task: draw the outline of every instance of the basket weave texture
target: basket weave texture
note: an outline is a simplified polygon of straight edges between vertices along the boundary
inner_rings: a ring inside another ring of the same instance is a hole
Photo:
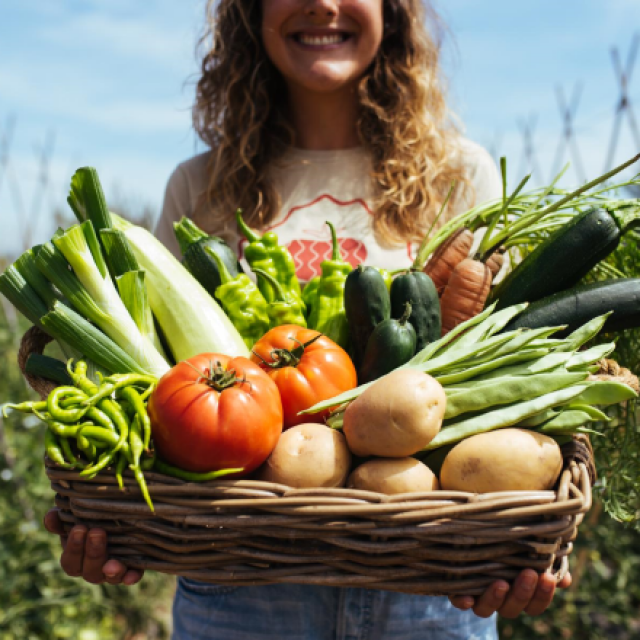
[[[149,511],[133,475],[126,471],[124,491],[120,490],[110,468],[90,479],[80,477],[77,471],[64,470],[45,458],[46,469],[63,522],[68,529],[79,523],[108,531],[109,554],[133,568],[149,569],[229,586],[287,583],[362,587],[429,595],[479,594],[498,577],[511,582],[524,567],[554,574],[559,581],[568,570],[568,559],[579,525],[592,503],[591,488],[596,476],[589,440],[582,435],[563,447],[565,466],[554,491],[518,491],[482,494],[448,491],[388,495],[344,488],[301,489],[255,480],[218,480],[195,484],[153,472],[144,472],[156,512]],[[47,341],[33,328],[23,338],[19,359],[22,370],[29,354],[43,349]],[[27,382],[44,397],[52,387],[48,382],[30,377]]]

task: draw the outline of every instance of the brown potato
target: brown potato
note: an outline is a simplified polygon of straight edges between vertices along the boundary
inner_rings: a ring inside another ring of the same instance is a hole
[[[413,492],[433,491],[438,489],[438,481],[434,473],[424,464],[415,458],[409,457],[405,458],[379,458],[370,460],[357,467],[350,475],[347,481],[347,487],[377,492],[390,495]]]
[[[344,437],[340,432],[320,424],[306,423],[291,428],[283,432],[271,454],[259,470],[258,479],[287,485],[295,488],[336,487],[343,486],[348,475],[351,462],[351,456]]]
[[[352,452],[358,456],[403,457],[412,455],[424,448],[439,432],[446,407],[446,397],[441,385],[429,375],[412,369],[398,369],[376,381],[348,406],[343,416],[343,431]]]
[[[458,443],[447,455],[442,466],[440,477],[441,488],[445,490],[457,490],[475,493],[483,493],[516,490],[544,490],[553,488],[563,467],[563,460],[560,448],[553,438],[527,429],[507,428],[472,436]]]

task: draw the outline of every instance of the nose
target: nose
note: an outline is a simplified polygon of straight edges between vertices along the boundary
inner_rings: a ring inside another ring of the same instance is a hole
[[[321,19],[332,18],[336,16],[338,12],[338,0],[308,0],[305,7],[305,11],[306,15],[312,18]]]

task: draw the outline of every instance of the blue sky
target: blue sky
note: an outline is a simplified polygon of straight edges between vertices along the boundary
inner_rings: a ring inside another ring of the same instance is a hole
[[[64,206],[69,179],[77,166],[97,166],[109,201],[160,210],[165,182],[176,164],[201,149],[190,128],[190,109],[198,64],[194,51],[204,12],[204,0],[55,0],[5,0],[0,28],[0,254],[17,253],[22,247],[21,232],[27,219],[32,225],[31,245],[49,238],[53,230],[52,208]],[[509,177],[513,185],[530,169],[523,158],[523,125],[533,129],[536,169],[531,183],[548,183],[555,165],[555,156],[562,125],[556,99],[557,87],[561,87],[568,102],[576,84],[581,83],[581,99],[574,122],[585,176],[592,177],[603,172],[620,88],[611,61],[611,47],[618,46],[624,66],[635,31],[640,32],[640,2],[636,0],[448,0],[436,4],[451,31],[444,53],[451,105],[465,124],[467,135],[509,160]],[[636,151],[627,121],[622,126],[615,162],[620,163]],[[629,95],[639,108],[636,117],[640,122],[640,58],[629,85]],[[45,190],[41,189],[40,156],[47,144],[52,144]],[[580,178],[572,166],[566,177],[566,184],[577,184]],[[3,157],[9,130],[9,155]]]

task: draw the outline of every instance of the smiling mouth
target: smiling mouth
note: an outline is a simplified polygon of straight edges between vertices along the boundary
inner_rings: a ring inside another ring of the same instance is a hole
[[[294,40],[299,43],[306,46],[319,46],[336,45],[341,44],[351,37],[349,33],[343,32],[339,32],[341,33],[316,35],[307,33],[298,33],[293,36]]]

